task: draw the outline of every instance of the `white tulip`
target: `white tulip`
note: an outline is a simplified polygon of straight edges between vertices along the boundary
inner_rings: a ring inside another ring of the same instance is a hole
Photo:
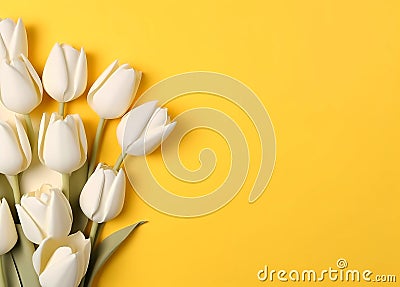
[[[100,163],[94,172],[89,178],[82,191],[80,197],[80,205],[82,210],[87,217],[93,221],[99,223],[106,222],[114,218],[119,215],[123,207],[125,196],[125,188],[126,184],[124,171],[121,168],[117,174],[112,168]]]
[[[5,198],[2,198],[0,206],[0,230],[1,234],[0,239],[0,256],[5,254],[11,250],[17,242],[18,238],[17,232],[11,212],[8,204]]]
[[[87,156],[87,141],[83,122],[78,114],[68,115],[64,119],[56,113],[53,113],[49,120],[46,114],[44,114],[40,123],[38,142],[38,148],[39,158],[42,163],[51,169],[62,173],[69,174],[78,169],[85,163]]]
[[[37,191],[28,193],[22,196],[21,200],[21,204],[16,204],[16,207],[23,231],[28,240],[36,244],[40,244],[46,237],[62,238],[67,236],[71,230],[73,217],[70,205],[63,193],[57,188],[53,188],[49,185],[44,185]]]
[[[157,108],[157,101],[151,101],[133,109],[122,118],[117,128],[117,136],[118,142],[121,147],[124,154],[139,156],[151,153],[167,138],[174,128],[177,122],[171,122],[166,108]]]
[[[44,68],[42,77],[43,85],[47,93],[55,100],[62,103],[71,101],[83,94],[87,84],[87,64],[86,55],[82,47],[80,52],[69,45],[56,43],[52,49],[47,60]]]
[[[16,124],[15,128],[6,122],[0,120],[0,173],[8,175],[16,175],[21,172],[28,168],[31,162],[32,157],[31,148],[26,132],[22,124],[19,119],[15,117]]]
[[[28,114],[40,104],[42,100],[43,90],[41,82],[39,77],[35,70],[27,58],[21,53],[21,57],[14,59],[9,62],[7,61],[3,61],[0,66],[0,97],[1,101],[6,108],[14,112],[21,114]]]
[[[67,237],[59,239],[53,238],[48,238],[44,240],[33,254],[32,259],[34,268],[39,277],[39,281],[42,287],[77,287],[87,270],[89,262],[91,247],[90,240],[85,238],[81,231],[78,232]]]
[[[140,82],[142,74],[142,72],[134,70],[127,64],[119,65],[117,59],[109,66],[106,69],[93,84],[88,93],[87,101],[91,108],[98,114],[100,118],[107,119],[113,119],[121,117],[129,108],[132,103]]]
[[[28,47],[27,36],[25,28],[23,22],[19,18],[16,24],[12,19],[7,18],[0,21],[0,58],[3,60],[12,60],[19,57],[22,54],[28,57]]]

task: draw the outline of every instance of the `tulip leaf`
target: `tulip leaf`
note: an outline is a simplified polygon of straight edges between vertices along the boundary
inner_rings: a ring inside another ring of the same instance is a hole
[[[117,231],[109,236],[100,243],[94,250],[91,256],[90,262],[86,277],[86,282],[88,282],[87,286],[91,286],[92,283],[96,274],[106,262],[114,253],[117,249],[137,227],[147,222],[145,221],[141,221]]]
[[[20,287],[21,286],[20,281],[13,257],[12,258],[11,252],[4,254],[1,259],[3,264],[4,272],[7,282],[7,286],[14,287]]]
[[[79,204],[79,200],[80,194],[87,180],[88,160],[80,169],[79,169],[71,174],[70,181],[70,197],[69,199],[71,206],[73,214],[73,224],[72,228],[71,233],[76,233],[74,232],[80,231],[84,232],[88,221],[88,219],[82,211]]]
[[[32,261],[32,257],[34,250],[34,246],[25,236],[23,232],[20,224],[16,225],[18,236],[18,240],[15,246],[11,251],[11,254],[14,260],[21,282],[21,286],[32,287],[40,287],[38,277],[34,270]]]

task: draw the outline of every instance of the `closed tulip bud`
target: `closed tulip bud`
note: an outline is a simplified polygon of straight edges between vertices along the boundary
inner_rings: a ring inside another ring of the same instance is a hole
[[[67,236],[71,230],[73,217],[70,205],[63,193],[57,188],[53,188],[48,185],[44,185],[37,191],[28,193],[22,196],[21,200],[21,204],[16,204],[16,207],[23,231],[28,240],[36,244],[40,244],[46,237],[62,238]]]
[[[125,190],[126,184],[124,171],[121,168],[117,173],[111,168],[100,163],[85,185],[80,196],[80,205],[82,210],[87,217],[93,221],[99,223],[106,222],[114,218],[119,215],[123,207],[125,196]]]
[[[62,103],[71,101],[83,94],[87,84],[87,64],[86,55],[82,47],[80,52],[69,45],[56,43],[52,49],[46,62],[43,72],[42,79],[44,88],[51,97],[57,101]]]
[[[56,113],[53,113],[49,120],[46,114],[43,114],[39,129],[38,144],[38,151],[40,161],[49,168],[64,174],[69,174],[78,169],[85,163],[87,156],[87,141],[85,131],[82,120],[78,114],[71,115],[67,115],[64,119]]]
[[[174,128],[177,122],[171,122],[166,108],[157,108],[157,101],[153,101],[141,105],[133,109],[122,118],[117,128],[117,136],[118,142],[122,149],[123,153],[135,156],[139,156],[148,154],[152,152],[167,138]]]
[[[35,272],[38,274],[40,283],[42,287],[74,287],[78,286],[88,267],[91,248],[90,240],[85,238],[81,231],[66,237],[58,239],[56,238],[48,238],[44,240],[33,254],[32,259]]]
[[[23,114],[28,114],[40,104],[42,100],[43,90],[41,82],[39,77],[35,70],[27,58],[21,53],[21,57],[10,61],[3,61],[0,66],[0,97],[1,101],[6,108],[16,113]]]
[[[0,239],[0,256],[8,252],[13,248],[17,241],[18,237],[16,229],[12,215],[8,204],[5,198],[2,198],[0,206],[0,230],[1,234]]]
[[[114,61],[99,77],[93,84],[88,93],[87,101],[91,108],[98,114],[100,118],[107,119],[113,119],[121,117],[129,108],[132,103],[141,79],[142,73],[131,68],[128,64],[118,65],[118,61]]]
[[[22,124],[15,116],[16,124],[15,128],[6,122],[0,120],[0,173],[8,175],[16,175],[21,172],[28,168],[31,162],[32,157],[31,148],[26,132]]]
[[[3,60],[12,60],[19,57],[22,54],[28,57],[28,47],[27,36],[25,28],[23,23],[21,19],[18,19],[17,23],[7,17],[6,19],[0,20],[0,58]]]

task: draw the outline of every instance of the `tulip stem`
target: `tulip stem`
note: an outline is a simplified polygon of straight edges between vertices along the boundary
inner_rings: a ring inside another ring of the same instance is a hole
[[[118,158],[113,168],[114,171],[118,172],[121,167],[122,164],[124,160],[127,155],[126,153],[121,152],[121,153]]]
[[[94,222],[93,220],[90,232],[90,236],[89,237],[91,241],[92,246],[92,250],[93,250],[99,235],[104,225],[105,224]]]
[[[20,204],[20,200],[21,198],[19,182],[18,175],[11,175],[13,176],[8,176],[10,185],[11,185],[13,192],[15,204]]]
[[[30,115],[31,114],[26,114],[25,113],[24,118],[27,128],[28,137],[31,145],[31,146],[32,151],[35,144],[35,135],[32,122]]]
[[[70,186],[70,175],[66,173],[62,173],[62,191],[68,200],[69,200]]]
[[[65,103],[63,102],[59,102],[58,111],[59,115],[63,118],[64,118],[65,110]]]
[[[6,279],[5,272],[3,264],[3,256],[5,255],[1,255],[0,258],[0,287],[7,287],[7,283]]]
[[[100,147],[100,144],[106,121],[106,119],[100,118],[99,122],[98,123],[97,129],[93,145],[92,155],[91,155],[89,167],[88,172],[88,177],[92,174],[95,168],[96,161],[98,152]]]

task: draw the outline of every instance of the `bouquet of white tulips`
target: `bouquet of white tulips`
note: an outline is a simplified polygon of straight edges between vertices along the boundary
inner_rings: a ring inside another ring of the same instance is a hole
[[[114,233],[101,242],[96,242],[102,226],[120,214],[124,204],[126,185],[125,173],[121,167],[127,155],[142,156],[154,151],[171,132],[177,123],[171,122],[165,108],[158,107],[156,102],[149,102],[128,111],[133,102],[142,74],[127,64],[119,65],[116,60],[100,75],[89,90],[87,97],[88,104],[99,116],[99,122],[90,157],[88,159],[88,146],[84,125],[79,114],[65,115],[65,105],[84,94],[87,84],[87,60],[83,49],[77,50],[66,44],[55,44],[47,59],[41,79],[28,59],[28,45],[25,27],[20,19],[16,23],[10,19],[0,20],[0,101],[5,108],[15,115],[7,121],[0,121],[0,286],[23,287],[62,287],[91,286],[96,273],[119,246],[143,221],[136,223]],[[122,151],[114,165],[96,162],[105,122],[122,117],[115,133]],[[43,177],[40,186],[23,185],[24,173],[28,174],[38,168],[60,173],[60,186],[51,185]],[[43,114],[38,130],[34,129],[30,114],[41,102],[44,89],[51,98],[58,102],[58,112]],[[85,230],[90,230],[90,234],[84,235]]]

